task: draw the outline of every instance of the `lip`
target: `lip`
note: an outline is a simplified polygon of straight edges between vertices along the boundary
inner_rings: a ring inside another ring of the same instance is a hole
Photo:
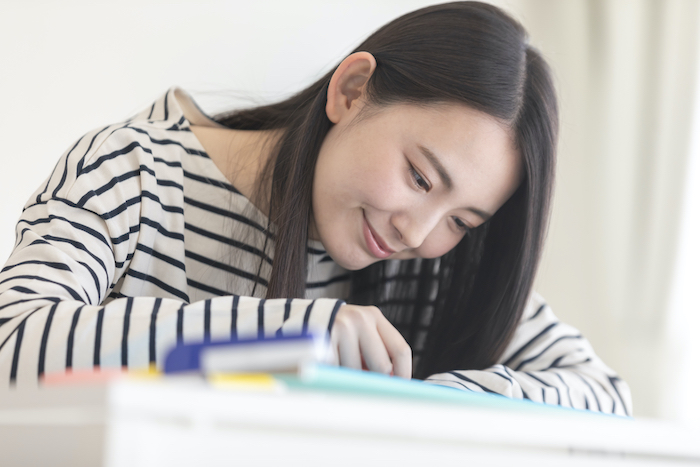
[[[376,233],[369,223],[363,211],[363,232],[367,246],[371,254],[379,259],[384,259],[396,252],[388,247],[381,237]]]

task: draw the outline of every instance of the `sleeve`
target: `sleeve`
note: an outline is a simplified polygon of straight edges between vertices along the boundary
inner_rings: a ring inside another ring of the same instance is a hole
[[[147,132],[130,130],[123,125],[94,131],[83,137],[63,156],[47,181],[26,204],[16,228],[16,244],[10,257],[0,273],[0,386],[36,386],[44,374],[99,367],[136,369],[162,365],[166,350],[179,341],[197,341],[220,338],[282,334],[301,334],[309,331],[328,332],[342,301],[331,299],[283,299],[267,300],[242,296],[224,296],[187,304],[185,270],[174,269],[171,277],[151,277],[135,271],[134,262],[141,257],[146,267],[157,261],[178,262],[173,256],[184,255],[182,203],[176,200],[183,196],[181,183],[166,171],[182,171],[179,163],[154,156]],[[159,281],[163,291],[158,298],[152,296],[124,297],[112,293],[117,285],[129,280]],[[185,284],[177,289],[172,283]]]
[[[550,308],[539,295],[533,293],[512,341],[498,364],[483,370],[457,370],[430,376],[425,380],[431,383],[474,391],[500,394],[511,398],[528,399],[533,401],[626,416],[632,416],[632,405],[630,392],[626,383],[595,354],[589,342],[574,328],[559,321]]]

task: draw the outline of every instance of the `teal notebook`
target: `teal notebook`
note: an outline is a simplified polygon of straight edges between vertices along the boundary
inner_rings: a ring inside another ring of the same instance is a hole
[[[283,383],[292,391],[313,390],[416,399],[416,400],[463,404],[475,407],[506,410],[546,412],[550,414],[608,416],[593,412],[538,403],[527,400],[517,400],[494,394],[480,393],[426,383],[420,380],[409,380],[367,371],[362,371],[339,367],[314,364],[302,367],[298,374],[274,374],[275,378]]]

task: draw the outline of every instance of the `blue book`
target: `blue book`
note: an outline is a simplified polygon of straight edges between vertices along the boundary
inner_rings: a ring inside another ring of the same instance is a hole
[[[304,364],[327,362],[330,356],[329,344],[326,335],[307,334],[300,336],[282,336],[248,339],[237,339],[191,344],[179,344],[166,355],[163,371],[167,374],[183,372],[198,372],[206,374],[223,373],[244,373],[248,372],[269,373],[296,371]]]

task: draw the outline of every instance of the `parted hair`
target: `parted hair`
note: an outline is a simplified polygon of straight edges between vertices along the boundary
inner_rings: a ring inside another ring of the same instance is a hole
[[[440,258],[379,262],[351,274],[350,303],[378,306],[397,326],[412,347],[423,349],[414,356],[414,375],[419,378],[454,369],[480,369],[496,364],[510,342],[531,291],[546,233],[553,186],[558,124],[557,100],[549,68],[539,52],[529,45],[525,28],[497,7],[478,2],[456,2],[427,7],[397,18],[376,31],[354,50],[370,52],[378,63],[365,88],[366,107],[412,104],[459,103],[493,116],[509,128],[524,166],[524,178],[513,195],[490,220],[469,231],[456,247]],[[283,130],[258,186],[269,186],[269,221],[274,227],[275,253],[266,297],[304,297],[309,227],[312,216],[312,192],[314,169],[322,142],[332,125],[324,111],[332,71],[285,101],[218,115],[217,120],[230,128],[246,130]]]

